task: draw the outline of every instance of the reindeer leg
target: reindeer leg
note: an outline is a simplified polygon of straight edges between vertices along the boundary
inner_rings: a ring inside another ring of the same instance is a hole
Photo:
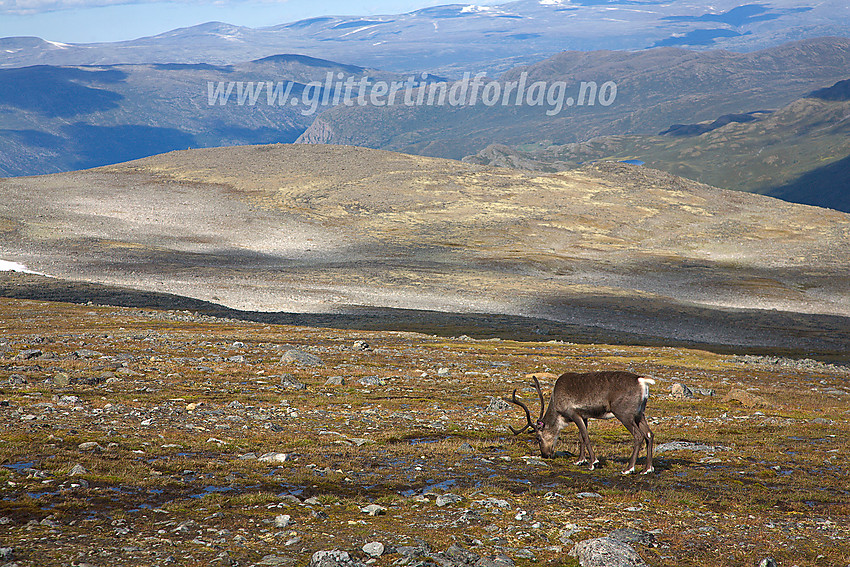
[[[597,460],[589,439],[587,428],[587,419],[575,414],[573,414],[568,417],[576,424],[579,429],[581,443],[586,447],[590,462],[589,469],[594,471],[595,465],[599,463],[598,458]]]
[[[633,473],[635,469],[637,457],[644,442],[644,435],[639,426],[633,418],[629,419],[622,419],[618,416],[618,418],[633,436],[634,441],[633,448],[628,467],[622,474],[627,475]]]
[[[654,471],[654,468],[652,463],[653,455],[653,434],[649,428],[648,423],[644,414],[641,414],[638,422],[637,423],[639,430],[646,442],[647,450],[646,465],[645,470],[640,474],[648,474]]]
[[[583,438],[579,429],[579,460],[573,463],[578,466],[583,465],[589,463],[585,455],[585,446]],[[588,426],[588,422],[587,418],[583,418],[582,417],[586,430]]]

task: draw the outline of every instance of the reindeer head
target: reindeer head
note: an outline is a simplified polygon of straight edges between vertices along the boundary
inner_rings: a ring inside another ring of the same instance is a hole
[[[544,458],[549,458],[553,457],[555,452],[554,448],[558,438],[559,429],[553,424],[549,424],[544,420],[545,410],[545,403],[538,379],[534,376],[533,378],[540,401],[540,413],[536,422],[532,422],[531,415],[527,405],[517,399],[516,394],[517,390],[515,388],[511,399],[504,398],[507,402],[513,403],[521,407],[524,411],[528,422],[520,429],[509,428],[514,435],[518,435],[530,427],[535,432],[536,440],[539,446],[541,454]]]

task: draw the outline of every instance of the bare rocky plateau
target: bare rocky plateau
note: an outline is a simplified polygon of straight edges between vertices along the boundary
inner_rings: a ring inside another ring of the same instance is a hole
[[[850,498],[848,486],[850,390],[847,369],[811,360],[720,354],[685,348],[452,338],[411,332],[322,329],[223,319],[183,310],[160,310],[0,298],[0,547],[3,567],[270,566],[317,567],[511,567],[588,565],[590,549],[621,566],[848,566]],[[564,431],[555,458],[543,460],[529,435],[512,436],[506,426],[523,424],[522,412],[502,399],[515,390],[537,410],[530,372],[550,388],[556,372],[625,369],[655,378],[647,413],[655,438],[654,474],[622,476],[633,441],[617,420],[590,421],[591,438],[603,463],[593,471],[577,465],[576,428]]]
[[[850,215],[717,188],[641,167],[608,163],[555,174],[538,174],[346,146],[269,145],[178,151],[128,163],[77,172],[0,180],[0,244],[4,260],[19,262],[50,277],[5,273],[0,288],[4,296],[143,306],[148,301],[163,308],[189,308],[237,318],[287,323],[413,330],[489,336],[704,345],[839,357],[850,347]]]
[[[72,173],[0,180],[0,259],[7,266],[25,265],[35,273],[0,272],[0,563],[7,567],[135,567],[141,565],[203,567],[520,567],[588,564],[584,552],[617,553],[624,566],[813,567],[849,565],[848,400],[850,215],[748,194],[719,190],[644,168],[612,163],[560,174],[538,174],[348,147],[275,145],[175,152],[131,163]],[[654,474],[622,476],[631,437],[616,420],[590,422],[591,438],[603,463],[593,471],[576,465],[575,429],[564,431],[555,458],[543,460],[531,438],[508,433],[526,417],[503,399],[513,391],[537,409],[530,373],[550,388],[556,375],[564,371],[627,370],[655,379],[646,413],[655,438]]]

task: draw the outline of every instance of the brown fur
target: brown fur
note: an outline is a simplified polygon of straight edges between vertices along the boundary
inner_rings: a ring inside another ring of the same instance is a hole
[[[527,408],[514,397],[512,402],[522,406],[526,411],[530,425],[535,431],[542,456],[548,458],[553,457],[560,430],[572,421],[578,427],[580,436],[580,464],[586,462],[585,449],[588,453],[591,471],[598,462],[587,433],[587,419],[616,417],[634,436],[634,445],[629,465],[624,474],[633,472],[640,449],[646,442],[647,454],[645,473],[652,472],[653,436],[645,416],[645,408],[648,395],[648,385],[655,381],[629,372],[619,371],[601,371],[582,373],[563,373],[556,381],[545,413],[541,411],[541,416],[536,424],[532,423]],[[544,399],[537,378],[533,376],[542,404]]]

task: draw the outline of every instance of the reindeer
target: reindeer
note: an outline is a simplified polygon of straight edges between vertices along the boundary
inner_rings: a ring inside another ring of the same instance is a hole
[[[536,423],[532,423],[531,414],[527,406],[516,398],[516,388],[511,399],[504,399],[521,407],[526,414],[527,424],[518,430],[508,426],[515,436],[529,428],[533,428],[543,458],[552,458],[555,453],[554,448],[562,428],[570,422],[575,423],[580,433],[580,453],[577,465],[586,464],[585,448],[589,459],[589,467],[592,471],[598,463],[588,436],[587,423],[589,418],[608,419],[615,417],[627,428],[634,438],[633,451],[624,475],[634,473],[638,454],[645,441],[647,448],[646,466],[642,474],[653,472],[652,460],[653,452],[653,435],[649,427],[644,413],[649,394],[648,385],[656,383],[652,379],[623,371],[600,371],[584,373],[564,373],[556,380],[548,407],[544,413],[545,404],[539,381],[536,376],[532,376],[541,404],[540,414]]]

